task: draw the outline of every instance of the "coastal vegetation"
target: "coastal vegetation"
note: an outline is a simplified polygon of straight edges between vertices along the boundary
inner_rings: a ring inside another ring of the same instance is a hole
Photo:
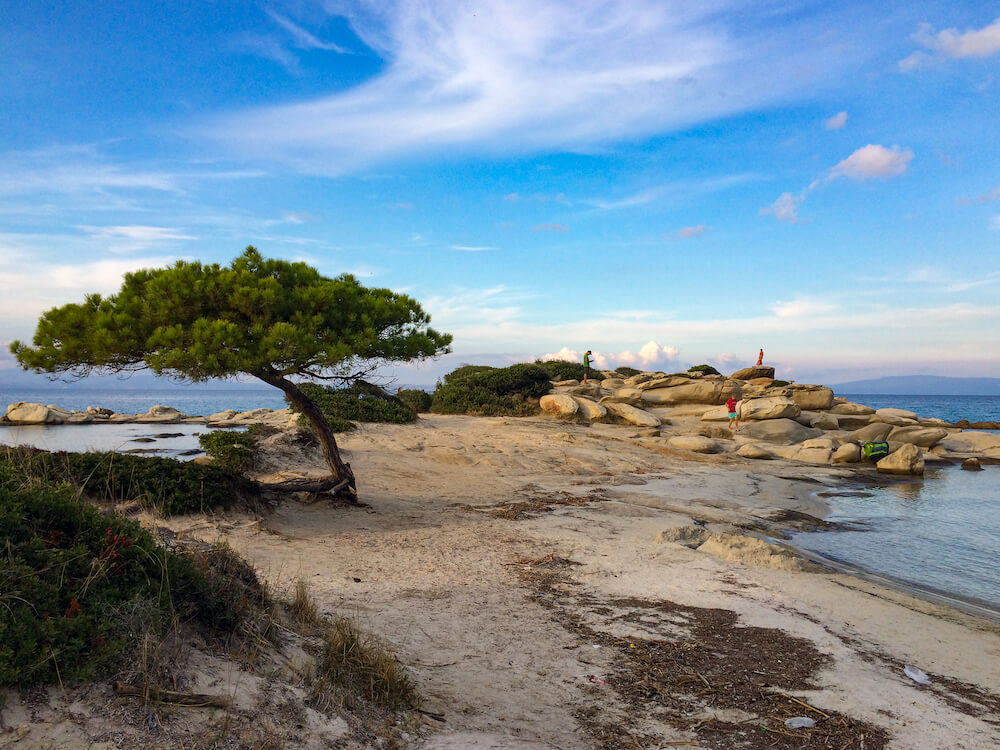
[[[311,383],[304,383],[299,386],[305,395],[317,404],[327,421],[335,432],[342,432],[354,429],[353,421],[404,424],[416,420],[416,411],[400,398],[389,394],[380,387],[362,380],[357,380],[346,387],[337,388]],[[301,411],[294,403],[288,402],[293,411]]]
[[[719,371],[711,365],[706,364],[694,365],[688,369],[688,372],[700,372],[704,375],[720,375]]]
[[[238,432],[226,429],[213,430],[199,435],[199,444],[208,456],[212,458],[213,464],[233,472],[244,474],[254,469],[259,440],[278,431],[276,428],[261,424],[251,424],[245,431]]]
[[[260,486],[230,467],[182,462],[167,458],[145,457],[99,452],[76,453],[68,452],[51,453],[26,447],[0,448],[0,473],[6,483],[19,487],[28,487],[48,485],[70,487],[94,500],[107,503],[132,503],[165,515],[199,512],[236,505],[253,506],[260,500]]]
[[[446,375],[433,396],[430,412],[442,414],[469,414],[487,416],[525,416],[539,413],[538,399],[549,392],[552,387],[549,372],[538,364],[517,364],[506,368],[482,366],[463,366]]]
[[[587,369],[581,363],[563,360],[536,360],[535,364],[539,366],[547,372],[551,380],[555,381],[572,380],[570,379],[582,380],[587,373]]]
[[[122,373],[148,368],[155,373],[193,382],[249,375],[282,390],[288,401],[304,415],[318,435],[331,475],[328,481],[310,483],[308,489],[336,491],[356,498],[356,478],[341,457],[334,434],[322,410],[292,377],[350,384],[384,364],[426,358],[449,351],[451,336],[429,328],[430,318],[413,298],[384,289],[364,287],[349,273],[330,279],[306,264],[265,258],[251,246],[228,266],[180,261],[169,267],[127,273],[120,291],[113,296],[87,295],[84,302],[51,309],[40,318],[32,346],[17,340],[9,347],[22,367],[40,372],[83,377],[91,373]],[[293,481],[285,489],[303,489]]]
[[[243,562],[245,581],[233,575],[231,560],[213,559],[207,553],[184,555],[165,550],[139,523],[117,516],[105,516],[79,499],[77,487],[40,480],[25,488],[23,478],[7,462],[0,466],[0,536],[4,541],[4,560],[0,572],[0,687],[89,680],[109,673],[125,664],[144,635],[162,636],[179,622],[199,628],[205,636],[217,640],[231,636],[245,619],[251,604],[264,605],[266,598],[252,571]]]

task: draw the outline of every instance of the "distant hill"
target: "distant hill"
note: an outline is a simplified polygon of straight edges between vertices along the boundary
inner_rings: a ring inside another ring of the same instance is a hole
[[[910,375],[906,376],[889,376],[876,379],[860,380],[831,385],[837,394],[879,395],[939,395],[1000,396],[1000,378],[951,377],[927,375]]]

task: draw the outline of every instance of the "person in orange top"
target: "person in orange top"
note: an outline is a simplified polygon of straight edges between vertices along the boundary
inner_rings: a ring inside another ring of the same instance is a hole
[[[738,431],[739,427],[739,417],[737,411],[737,401],[734,397],[730,397],[726,403],[728,409],[729,425],[730,431]]]
[[[756,366],[762,366],[763,356],[764,353],[762,347],[759,352],[758,358],[756,364]]]

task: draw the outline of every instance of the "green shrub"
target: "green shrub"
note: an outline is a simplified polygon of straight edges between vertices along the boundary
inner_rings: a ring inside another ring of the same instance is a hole
[[[544,369],[549,375],[550,380],[558,381],[575,379],[581,381],[583,380],[586,369],[581,363],[563,360],[547,360],[549,361],[536,360],[535,364]],[[590,372],[592,374],[596,371],[592,368]]]
[[[466,379],[469,376],[498,369],[497,367],[482,365],[464,365],[447,374],[444,377],[445,383],[451,383]]]
[[[222,637],[233,633],[245,618],[252,598],[262,604],[265,594],[256,582],[217,569],[207,572],[208,562],[165,550],[137,523],[118,516],[102,517],[94,508],[76,499],[76,488],[37,482],[29,487],[14,487],[19,479],[8,465],[0,469],[0,538],[4,543],[0,567],[0,687],[87,680],[107,673],[123,662],[141,634],[134,631],[136,624],[155,629],[180,620],[200,625],[206,635]]]
[[[625,377],[630,377],[636,375],[641,374],[641,371],[635,368],[630,367],[626,366],[620,366],[613,371]]]
[[[784,387],[790,385],[790,381],[780,380],[773,380],[768,387]]]
[[[721,374],[718,370],[710,365],[706,364],[701,364],[690,367],[687,372],[701,372],[707,375],[717,375]]]
[[[216,429],[199,436],[199,443],[205,453],[213,459],[214,464],[236,472],[243,473],[252,470],[254,464],[256,441],[253,435],[245,431],[238,432],[227,429]]]
[[[397,397],[416,413],[424,413],[429,411],[432,403],[432,398],[431,394],[423,390],[417,389],[403,389],[397,393]]]
[[[144,508],[155,509],[166,515],[200,512],[218,507],[230,507],[239,503],[254,505],[260,495],[256,483],[229,469],[157,457],[147,457],[95,452],[85,453],[52,453],[25,447],[0,448],[0,483],[7,477],[7,485],[15,488],[40,483],[66,484],[79,488],[90,497],[107,502],[135,501]]]
[[[416,412],[402,400],[387,393],[378,386],[359,380],[344,388],[334,388],[312,383],[299,384],[300,390],[317,403],[335,433],[355,429],[350,420],[361,422],[407,423],[416,420]]]
[[[445,382],[433,395],[431,411],[436,413],[496,416],[504,415],[523,416],[534,414],[539,411],[537,399],[551,390],[549,374],[541,367],[535,364],[520,364],[505,368],[475,368],[468,366],[461,368],[461,376],[456,376],[457,371],[445,376]]]

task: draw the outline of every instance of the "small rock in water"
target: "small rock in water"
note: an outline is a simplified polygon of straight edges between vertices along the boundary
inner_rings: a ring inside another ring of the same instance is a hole
[[[132,442],[148,443],[155,442],[155,438],[143,437],[139,437],[141,438],[136,438],[131,441]]]
[[[974,457],[969,458],[962,462],[961,467],[963,470],[972,471],[979,471],[984,470],[978,458]]]
[[[183,437],[185,433],[162,433],[160,434],[154,435],[154,439],[165,439],[170,438]]]

